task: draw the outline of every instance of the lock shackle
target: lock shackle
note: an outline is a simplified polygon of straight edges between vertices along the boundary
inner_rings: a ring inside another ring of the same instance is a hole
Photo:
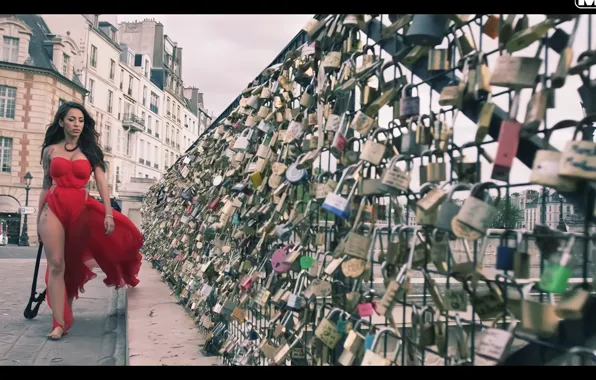
[[[417,85],[413,84],[408,84],[404,86],[402,90],[402,97],[411,96],[413,96],[413,91],[415,88],[417,92]]]
[[[515,277],[503,274],[497,274],[495,277],[495,283],[500,289],[504,294],[507,289],[513,288],[513,289],[517,290],[522,298],[524,297],[522,290],[522,286],[516,281]]]
[[[378,142],[380,141],[376,138],[379,134],[383,134],[385,137],[385,142],[387,142],[391,141],[390,135],[388,130],[383,128],[377,128],[371,135],[370,140]]]
[[[399,234],[399,229],[405,225],[401,223],[394,225],[393,228],[391,230],[390,235],[389,237],[391,238],[397,234]]]
[[[449,234],[447,231],[443,231],[437,228],[436,227],[430,235],[430,241],[433,243],[447,241],[448,244],[449,242]],[[438,240],[437,238],[438,234],[440,236]],[[448,245],[448,249],[450,249],[449,244]]]
[[[568,360],[570,356],[582,355],[586,355],[590,356],[590,360],[596,362],[596,350],[590,348],[579,346],[574,346],[567,350],[563,356],[563,360]]]
[[[351,314],[346,311],[339,308],[332,308],[325,317],[327,319],[331,322],[331,318],[336,314],[340,314],[340,318],[342,316],[346,316],[346,320],[348,320],[352,317]]]
[[[468,183],[457,183],[451,187],[448,192],[446,201],[448,201],[452,200],[452,198],[456,191],[462,190],[466,190],[471,191],[472,187],[473,187],[472,184]]]
[[[394,336],[396,340],[396,345],[395,352],[393,357],[390,361],[394,364],[396,362],[402,347],[402,338],[398,331],[390,327],[385,327],[379,329],[375,335],[370,350],[376,353],[377,345],[381,342],[380,337],[389,334]]]
[[[346,148],[348,148],[353,151],[358,152],[361,152],[362,143],[359,137],[353,137],[346,140]],[[354,143],[357,142],[358,144],[358,150],[356,151],[354,148]],[[348,150],[349,149],[346,149],[346,153]]]
[[[352,329],[357,332],[359,333],[363,333],[359,330],[362,324],[367,324],[369,327],[369,329],[373,329],[374,327],[369,321],[362,318],[361,318],[353,325]]]
[[[558,122],[552,127],[548,129],[544,132],[544,137],[542,141],[544,150],[549,150],[550,146],[549,141],[553,131],[569,128],[573,126],[576,126],[574,135],[573,139],[575,139],[578,129],[580,122],[570,119],[565,119],[567,120],[562,120]],[[582,131],[582,138],[583,136],[583,129]]]
[[[423,163],[424,157],[427,157],[428,155],[429,161],[428,161],[430,164],[430,159],[432,155],[432,149],[424,149],[419,155],[419,156],[421,160],[421,166]]]
[[[501,199],[501,194],[500,187],[496,183],[488,181],[490,182],[482,182],[475,185],[473,187],[470,195],[482,200],[487,201],[486,197],[490,198],[489,189],[496,189],[498,193],[497,197],[494,201],[494,206],[498,205]]]
[[[366,54],[368,54],[369,51],[372,51],[372,56],[376,58],[376,53],[374,47],[375,49],[376,44],[372,45],[365,44],[362,49],[363,55]]]
[[[591,127],[594,122],[596,122],[596,113],[592,114],[588,115],[578,122],[574,132],[573,139],[574,140],[576,139],[579,132],[581,131],[582,135],[582,140],[585,141],[593,141],[588,138],[592,137],[585,133],[586,129],[585,127]]]
[[[596,50],[588,50],[583,52],[578,56],[576,61],[576,65],[570,67],[568,71],[568,75],[579,75],[582,79],[585,84],[587,79],[589,82],[588,72],[589,74],[589,68],[595,64],[596,64]]]
[[[298,275],[296,279],[296,281],[293,293],[297,296],[300,292],[303,287],[304,289],[304,282],[307,281],[308,277],[308,271],[304,270],[301,270]]]
[[[419,123],[426,127],[430,127],[430,128],[434,127],[433,123],[435,119],[435,117],[433,113],[431,111],[431,114],[424,114],[419,117],[418,120]],[[424,123],[427,119],[428,121],[428,125],[427,125]]]
[[[421,199],[423,197],[432,190],[438,187],[435,183],[427,182],[428,183],[424,183],[420,188],[419,193]]]
[[[433,156],[437,158],[437,163],[438,161],[440,159],[443,161],[441,162],[445,162],[445,151],[442,149],[436,149],[431,151],[430,158],[432,159]]]
[[[518,231],[511,229],[503,229],[501,233],[499,235],[499,241],[502,245],[504,240],[507,244],[510,237],[515,237],[517,242],[518,232]],[[488,229],[487,231],[487,237],[488,235]]]
[[[373,231],[372,238],[372,242],[370,246],[369,245],[368,256],[368,262],[372,263],[374,258],[374,254],[376,243],[377,238],[381,238],[380,237],[381,232],[385,231],[389,232],[389,230],[388,226],[376,226]],[[389,236],[390,240],[391,236]]]

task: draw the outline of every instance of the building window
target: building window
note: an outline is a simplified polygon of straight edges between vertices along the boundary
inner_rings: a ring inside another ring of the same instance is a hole
[[[65,100],[61,98],[59,98],[58,105],[59,108],[64,102],[65,104]]]
[[[147,89],[147,86],[144,86],[143,89],[143,95],[142,102],[143,106],[146,106]]]
[[[111,59],[110,60],[110,73],[109,77],[112,82],[115,78],[115,61]]]
[[[108,112],[111,114],[113,111],[113,92],[110,90],[108,90]]]
[[[155,123],[155,135],[158,139],[160,136],[160,131],[159,120],[156,120]]]
[[[159,110],[158,104],[159,100],[158,96],[153,92],[151,92],[150,99],[150,110],[155,113],[158,114]]]
[[[62,72],[64,76],[68,76],[68,70],[70,58],[68,55],[63,53],[63,57]]]
[[[105,125],[104,145],[107,149],[108,147],[110,151],[111,149],[111,143],[110,145],[111,137],[111,126],[108,124]]]
[[[132,96],[133,88],[133,77],[129,75],[128,91],[128,95],[131,96]]]
[[[123,90],[123,85],[124,71],[125,70],[121,69],[120,85],[120,90]]]
[[[18,57],[19,39],[11,37],[3,37],[3,60],[9,62],[15,63],[18,61]]]
[[[12,157],[12,138],[0,137],[0,163],[2,172],[11,173]]]
[[[147,115],[147,125],[148,133],[151,134],[152,132],[152,120],[151,115]]]
[[[0,117],[14,119],[15,115],[16,93],[16,87],[0,86]]]
[[[93,79],[89,79],[89,89],[88,87],[89,93],[88,98],[90,103],[94,104],[94,81]]]
[[[145,77],[149,79],[149,60],[145,60]]]
[[[91,45],[90,60],[90,65],[95,68],[96,66],[97,68],[97,47],[93,45]]]

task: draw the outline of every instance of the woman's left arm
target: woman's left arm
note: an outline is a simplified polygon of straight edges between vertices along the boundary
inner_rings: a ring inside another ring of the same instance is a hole
[[[97,166],[94,171],[94,174],[98,190],[104,204],[106,212],[106,215],[112,215],[111,203],[109,190],[106,178],[105,173],[101,167]]]

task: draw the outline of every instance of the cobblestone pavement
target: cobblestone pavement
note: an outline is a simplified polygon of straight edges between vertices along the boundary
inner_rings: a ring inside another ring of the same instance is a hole
[[[74,304],[75,322],[70,332],[59,341],[50,341],[45,337],[51,330],[51,311],[44,301],[36,318],[29,320],[24,318],[23,311],[27,305],[38,247],[0,247],[0,366],[7,365],[126,365],[125,334],[125,292],[121,290],[117,291],[104,285],[102,272],[98,272],[98,277],[88,283],[85,291]],[[42,259],[38,278],[37,291],[41,292],[45,289],[44,276],[46,266],[45,259]],[[5,258],[16,256],[22,258]]]

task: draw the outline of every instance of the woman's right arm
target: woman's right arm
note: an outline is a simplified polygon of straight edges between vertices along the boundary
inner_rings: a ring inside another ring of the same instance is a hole
[[[53,181],[50,174],[50,169],[51,153],[52,147],[48,147],[44,148],[42,159],[42,167],[44,171],[43,181],[42,186],[42,190],[40,194],[37,221],[38,225],[42,214],[43,208],[45,204],[45,198],[48,190],[52,185]]]

